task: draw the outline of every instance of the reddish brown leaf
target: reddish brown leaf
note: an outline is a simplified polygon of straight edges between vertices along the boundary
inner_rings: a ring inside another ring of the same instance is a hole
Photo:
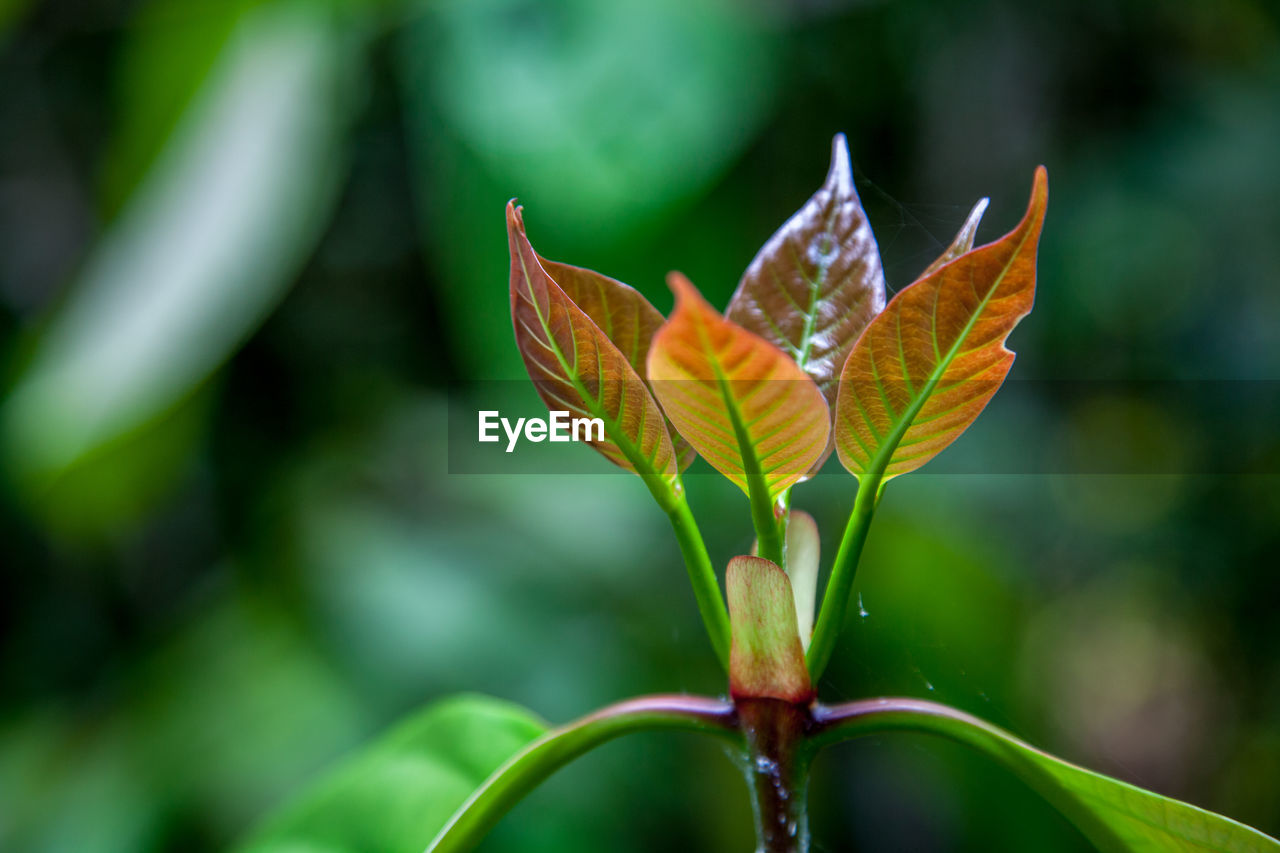
[[[798,632],[791,584],[785,572],[772,562],[758,557],[740,556],[730,560],[726,575],[726,584],[731,626],[730,691],[733,698],[773,698],[795,703],[808,702],[814,697]]]
[[[918,468],[956,439],[980,413],[1008,373],[1015,355],[1003,344],[1020,319],[1030,312],[1034,299],[1036,250],[1047,203],[1047,176],[1043,166],[1037,170],[1028,211],[1019,226],[998,241],[965,254],[899,292],[860,338],[843,369],[836,413],[836,443],[842,463],[855,475],[886,479]]]
[[[592,270],[549,260],[538,254],[538,259],[544,269],[574,303],[597,325],[622,353],[639,377],[646,378],[647,357],[653,338],[665,319],[639,291],[624,283]],[[696,457],[692,447],[672,429],[670,433],[679,461],[680,471],[686,469]]]
[[[750,495],[755,491],[772,499],[799,479],[825,450],[830,430],[828,407],[814,382],[779,348],[718,315],[684,276],[674,272],[667,279],[678,300],[675,311],[656,336],[648,360],[648,373],[655,392],[677,429],[709,463]]]
[[[577,306],[545,270],[527,238],[520,210],[513,202],[508,204],[507,217],[511,259],[511,308],[516,341],[528,371],[540,396],[551,410],[566,410],[577,416],[604,420],[606,440],[591,442],[594,447],[617,465],[645,476],[673,480],[677,475],[677,461],[660,408],[626,357],[584,311]]]
[[[830,167],[824,184],[765,244],[747,268],[725,314],[727,318],[783,349],[814,379],[830,404],[834,402],[841,368],[862,330],[885,305],[885,284],[877,245],[853,183],[847,144],[842,134],[834,138]]]
[[[622,353],[638,375],[643,375],[647,356],[653,337],[666,319],[643,295],[629,285],[592,270],[549,260],[539,254],[538,259],[544,269],[566,294],[609,338]]]

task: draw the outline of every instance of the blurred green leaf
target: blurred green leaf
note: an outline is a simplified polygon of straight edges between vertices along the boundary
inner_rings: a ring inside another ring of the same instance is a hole
[[[119,109],[115,132],[103,166],[103,201],[109,214],[117,213],[159,155],[184,114],[219,61],[222,52],[246,13],[265,4],[269,0],[151,0],[140,7],[126,36],[118,79]]]
[[[170,141],[123,214],[90,255],[66,302],[53,320],[2,413],[6,453],[18,478],[35,494],[95,450],[142,425],[184,398],[217,367],[261,320],[294,276],[325,223],[342,172],[339,147],[352,105],[353,46],[334,15],[320,6],[292,4],[265,7],[244,18]]]
[[[478,696],[462,696],[443,700],[425,709],[327,775],[266,823],[240,848],[244,853],[377,851],[419,853],[473,791],[505,760],[546,731],[545,723],[513,704]]]
[[[525,201],[585,234],[615,233],[701,187],[727,165],[765,115],[774,87],[778,55],[765,30],[741,5],[710,0],[615,0],[609,3],[569,0],[534,4],[519,0],[457,0],[431,4],[430,23],[412,30],[406,42],[406,66],[410,79],[431,86],[442,118]]]
[[[32,0],[0,0],[0,44],[10,28],[17,22],[30,4]]]
[[[819,742],[829,742],[886,730],[918,731],[939,735],[973,747],[1006,767],[1067,816],[1101,851],[1228,851],[1232,853],[1259,853],[1280,850],[1278,841],[1236,821],[1077,766],[1035,748],[1003,730],[963,712],[935,703],[906,699],[874,699],[816,710],[815,714],[822,728],[818,735]]]

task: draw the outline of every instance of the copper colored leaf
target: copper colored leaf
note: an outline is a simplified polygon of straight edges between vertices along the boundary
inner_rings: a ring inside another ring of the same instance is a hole
[[[767,341],[722,318],[702,297],[684,276],[674,272],[667,279],[678,300],[675,311],[656,336],[648,360],[648,373],[655,392],[676,428],[710,464],[750,495],[772,499],[800,479],[826,448],[831,424],[827,406],[817,386],[787,355]]]
[[[856,475],[888,478],[916,469],[943,450],[973,422],[1006,377],[1015,356],[1003,344],[1020,319],[1030,312],[1034,298],[1036,250],[1047,203],[1047,176],[1042,166],[1037,170],[1030,204],[1021,224],[1000,240],[965,254],[898,293],[862,335],[843,369],[836,415],[836,444],[843,465]]]
[[[539,255],[538,259],[544,269],[574,303],[597,325],[622,353],[636,373],[643,378],[647,370],[647,357],[653,338],[666,319],[639,291],[624,283],[592,270],[549,260]],[[681,470],[687,468],[697,456],[687,442],[677,435],[671,434]]]
[[[731,559],[725,576],[732,633],[730,660],[730,693],[735,698],[774,698],[796,703],[809,701],[813,694],[798,631],[791,584],[785,572],[772,562],[754,556],[741,556]]]
[[[511,259],[511,308],[516,340],[530,377],[548,409],[570,411],[574,417],[601,418],[605,425],[605,440],[589,442],[615,464],[645,476],[673,480],[677,475],[676,456],[658,405],[625,356],[593,321],[576,305],[544,269],[527,238],[520,209],[513,202],[508,204],[507,217]]]
[[[921,274],[920,278],[926,277],[937,271],[941,267],[971,250],[975,241],[977,229],[989,203],[989,199],[983,197],[974,206],[953,241],[941,255]]]
[[[747,268],[725,314],[727,318],[783,349],[815,380],[829,403],[834,403],[841,368],[860,333],[885,304],[885,284],[877,245],[853,183],[847,144],[842,134],[834,138],[830,167],[824,184],[765,244]]]

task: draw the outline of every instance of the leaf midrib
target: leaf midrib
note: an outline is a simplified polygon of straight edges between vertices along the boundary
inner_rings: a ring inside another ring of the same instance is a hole
[[[713,373],[737,440],[750,495],[759,489],[768,501],[772,501],[753,442],[742,419],[737,402],[732,393],[721,366],[717,352],[710,340],[703,322],[695,318],[694,326],[701,348],[708,354]]]
[[[810,296],[809,310],[805,313],[800,345],[796,361],[799,367],[807,372],[808,361],[811,354],[814,328],[816,324],[816,315],[818,306],[821,301],[821,292],[834,259],[818,264],[816,278],[810,278],[804,271],[797,253],[793,253],[795,266],[809,286]],[[835,242],[833,228],[839,205],[839,200],[833,199],[833,206],[826,216],[821,237],[825,237],[830,242]],[[827,253],[823,253],[824,259]]]

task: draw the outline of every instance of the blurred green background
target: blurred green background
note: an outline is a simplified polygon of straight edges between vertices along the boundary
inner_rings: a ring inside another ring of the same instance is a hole
[[[450,474],[446,415],[480,381],[522,377],[507,314],[504,201],[518,195],[540,251],[632,282],[666,312],[665,271],[680,268],[722,306],[757,247],[822,181],[832,133],[846,131],[891,288],[906,286],[946,243],[978,196],[993,198],[980,241],[1007,231],[1024,207],[1034,165],[1047,164],[1052,185],[1036,310],[1013,336],[1018,387],[949,451],[977,461],[972,470],[914,474],[890,485],[859,573],[859,605],[821,689],[828,702],[890,692],[955,703],[1065,757],[1280,834],[1280,440],[1280,14],[1264,0],[1088,0],[1058,4],[728,0],[0,0],[0,766],[0,850],[37,852],[218,851],[303,782],[422,702],[463,689],[508,697],[557,722],[635,692],[723,690],[665,521],[627,476]],[[1072,828],[998,769],[948,744],[899,735],[833,749],[815,767],[812,806],[816,850],[1087,850]],[[505,820],[484,850],[748,850],[752,844],[745,787],[715,745],[657,734],[616,742],[562,772]],[[688,486],[717,563],[748,549],[746,500],[727,482],[695,473]],[[829,559],[854,496],[852,478],[822,475],[794,497],[820,521]],[[1167,406],[1137,390],[1153,380],[1230,393],[1235,408]],[[1008,453],[1049,455],[1025,468],[996,462]],[[1220,440],[1224,427],[1251,443],[1246,458]],[[1102,444],[1121,454],[1114,464],[1092,460]]]

